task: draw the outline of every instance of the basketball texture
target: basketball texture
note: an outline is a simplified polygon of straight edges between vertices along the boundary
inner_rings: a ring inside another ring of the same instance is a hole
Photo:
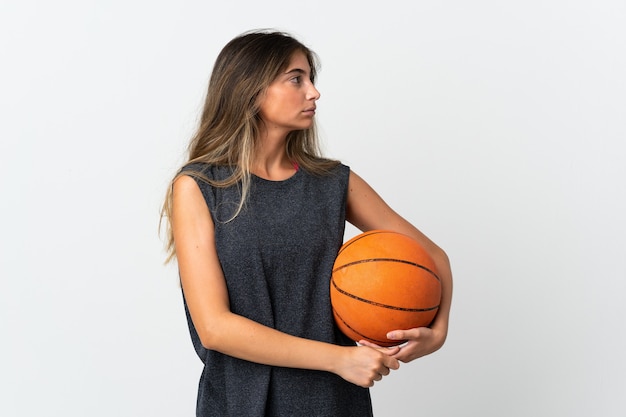
[[[330,287],[330,297],[335,321],[340,330],[354,341],[368,340],[381,346],[393,346],[404,342],[385,338],[390,330],[403,330],[430,325],[438,310],[441,296],[441,285],[433,260],[414,239],[399,233],[382,230],[374,230],[357,235],[342,246],[334,263]]]

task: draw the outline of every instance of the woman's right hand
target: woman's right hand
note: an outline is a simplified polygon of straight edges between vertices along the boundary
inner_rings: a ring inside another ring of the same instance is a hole
[[[378,349],[366,346],[356,346],[354,347],[346,347],[343,351],[336,366],[335,373],[350,382],[365,388],[374,386],[374,382],[379,381],[385,376],[389,374],[391,370],[396,370],[400,367],[397,359],[392,356],[400,351],[398,347],[392,348],[382,348]]]

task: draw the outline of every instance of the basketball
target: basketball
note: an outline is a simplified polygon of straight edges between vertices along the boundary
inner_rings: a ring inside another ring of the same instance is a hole
[[[330,288],[330,296],[333,313],[336,324],[343,333],[354,341],[367,340],[380,346],[393,346],[404,342],[387,339],[386,334],[392,330],[402,330],[429,326],[438,311],[441,295],[441,286],[434,262],[417,241],[400,233],[381,230],[374,230],[357,235],[348,241],[340,248],[333,267]]]

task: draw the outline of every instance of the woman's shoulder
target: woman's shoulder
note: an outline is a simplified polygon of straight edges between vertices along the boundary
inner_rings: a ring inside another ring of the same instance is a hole
[[[325,166],[324,168],[316,172],[312,172],[308,170],[305,170],[312,181],[318,182],[327,186],[331,186],[331,184],[336,184],[341,187],[347,185],[351,171],[350,167],[339,161],[335,161],[334,164]]]
[[[331,172],[335,175],[338,175],[344,177],[344,176],[348,176],[351,170],[349,166],[340,161],[337,161],[337,166],[333,167]]]
[[[199,179],[207,179],[213,181],[223,181],[233,175],[233,169],[231,166],[219,165],[215,165],[202,162],[187,163],[181,168],[180,173]]]
[[[345,165],[342,161],[336,159],[332,159],[319,156],[306,155],[302,160],[302,166],[304,167],[313,174],[322,175],[335,175],[342,172],[349,171],[349,167]]]

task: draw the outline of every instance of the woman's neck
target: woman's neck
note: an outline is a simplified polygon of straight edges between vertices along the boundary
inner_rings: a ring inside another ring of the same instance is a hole
[[[253,174],[262,178],[270,180],[283,180],[293,175],[296,170],[292,161],[289,160],[286,153],[286,143],[285,138],[271,138],[266,136],[257,142],[258,144],[255,150],[255,157],[251,168]]]

